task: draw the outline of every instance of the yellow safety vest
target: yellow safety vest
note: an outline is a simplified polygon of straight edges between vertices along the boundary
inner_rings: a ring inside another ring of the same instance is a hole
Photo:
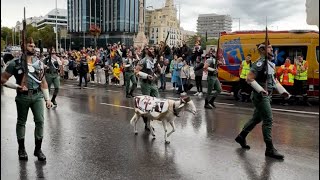
[[[296,80],[307,80],[308,79],[308,75],[307,70],[303,72],[300,72],[301,66],[297,66],[297,75],[295,77]],[[304,66],[306,62],[305,59],[304,61],[303,59],[302,66]]]
[[[294,75],[292,73],[288,73],[288,81],[291,85],[291,82],[293,85],[294,81]],[[280,81],[282,84],[283,81],[284,73],[282,73],[282,75],[280,77]],[[290,65],[289,68],[291,70],[293,70],[294,66],[295,65]],[[285,65],[282,65],[281,68],[284,69],[285,69]]]
[[[246,79],[248,74],[249,74],[250,70],[250,63],[248,63],[244,60],[242,63],[242,70],[240,76],[240,78],[245,79]]]

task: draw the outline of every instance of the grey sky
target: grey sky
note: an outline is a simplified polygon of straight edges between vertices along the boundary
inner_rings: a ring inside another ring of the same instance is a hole
[[[266,22],[266,15],[268,20],[268,28],[272,30],[311,29],[318,30],[317,26],[311,26],[306,24],[305,0],[269,0],[267,1],[255,0],[180,0],[175,0],[175,4],[179,4],[181,1],[181,25],[184,29],[196,31],[196,26],[198,15],[201,14],[215,13],[220,14],[228,14],[235,18],[240,18],[240,30],[261,30],[265,28]],[[44,15],[55,8],[55,0],[7,0],[5,1],[1,1],[1,14],[2,26],[7,26],[11,27],[15,25],[16,22],[22,19],[23,15],[23,7],[26,6],[26,15],[27,17]],[[158,8],[164,5],[165,0],[147,0],[147,5],[153,5],[154,8]],[[58,4],[58,8],[67,8],[67,0],[57,0]],[[234,19],[232,30],[238,30],[238,19]]]

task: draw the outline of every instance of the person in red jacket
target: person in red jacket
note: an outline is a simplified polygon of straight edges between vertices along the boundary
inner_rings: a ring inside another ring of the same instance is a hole
[[[291,61],[289,57],[287,57],[285,61],[285,64],[280,66],[277,71],[277,74],[279,81],[284,88],[290,92],[294,91],[293,90],[294,80],[294,78],[297,72],[296,68],[297,67],[292,64],[291,65]],[[288,106],[288,100],[284,99],[283,98],[282,104],[286,106],[287,104]]]

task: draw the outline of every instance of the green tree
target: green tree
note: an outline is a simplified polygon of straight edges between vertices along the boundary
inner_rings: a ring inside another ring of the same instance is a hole
[[[11,44],[12,44],[12,38],[13,32],[12,34],[12,29],[7,27],[2,27],[1,30],[1,38],[5,41],[6,45]]]
[[[1,39],[1,53],[3,51],[6,45],[5,41],[2,39],[2,36]]]
[[[206,45],[217,45],[218,44],[218,40],[216,39],[209,39],[206,43]]]
[[[200,36],[201,48],[204,49],[205,49],[206,46],[205,37],[204,37],[200,35],[195,35],[191,37],[186,41],[186,43],[187,45],[192,48],[193,47],[194,47],[196,41]]]
[[[46,25],[43,29],[39,30],[39,36],[42,40],[43,47],[48,48],[55,47],[55,34],[53,30],[53,26],[49,25]]]

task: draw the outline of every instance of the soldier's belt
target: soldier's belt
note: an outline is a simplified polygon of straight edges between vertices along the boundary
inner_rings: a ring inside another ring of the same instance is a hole
[[[39,88],[37,89],[30,89],[27,91],[17,91],[17,94],[20,95],[26,95],[30,96],[38,93],[42,90]]]

